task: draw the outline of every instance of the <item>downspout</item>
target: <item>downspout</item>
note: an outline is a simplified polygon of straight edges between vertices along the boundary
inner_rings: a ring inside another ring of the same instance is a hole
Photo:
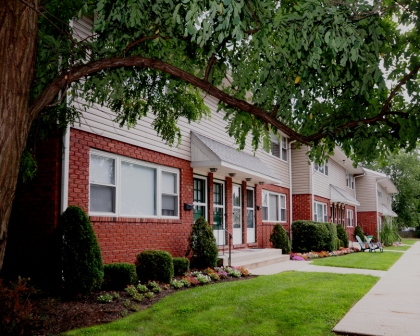
[[[292,190],[292,144],[296,142],[296,140],[292,140],[294,141],[289,142],[289,199],[290,209],[289,213],[290,221],[290,243],[292,246],[292,231],[293,213],[293,209]]]
[[[66,130],[63,136],[62,162],[61,185],[61,213],[67,209],[68,205],[68,196],[69,174],[69,155],[70,147],[69,149],[70,143],[70,126],[67,126]]]
[[[310,209],[312,209],[311,214],[311,219],[309,220],[314,220],[314,186],[313,182],[314,180],[313,176],[314,172],[314,165],[312,161],[311,163],[310,170],[311,168],[310,174],[311,182],[310,180],[311,190],[311,205]]]
[[[354,195],[356,200],[357,200],[356,183],[356,178],[362,177],[366,175],[365,171],[364,170],[363,174],[362,174],[355,176],[354,177],[355,182],[354,183]],[[355,217],[356,227],[358,224],[358,220],[357,222],[358,217],[357,206],[355,206],[356,211],[355,212]]]
[[[377,222],[377,237],[376,237],[378,241],[380,240],[378,222],[378,214],[379,210],[378,201],[378,183],[382,181],[389,179],[387,178],[382,178],[384,179],[377,180],[376,183],[376,210],[377,214],[376,218]],[[382,222],[382,219],[381,220]]]

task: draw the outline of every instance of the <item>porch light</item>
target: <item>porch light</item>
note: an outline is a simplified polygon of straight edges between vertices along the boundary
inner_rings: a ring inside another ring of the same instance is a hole
[[[251,178],[246,178],[245,180],[248,182],[249,182],[253,179]]]
[[[218,169],[216,168],[210,168],[210,172],[214,172],[212,173],[217,172]]]
[[[259,185],[264,185],[266,183],[264,181],[260,181],[259,183],[258,181]]]
[[[236,173],[229,173],[230,178],[231,177],[235,177],[236,175]]]

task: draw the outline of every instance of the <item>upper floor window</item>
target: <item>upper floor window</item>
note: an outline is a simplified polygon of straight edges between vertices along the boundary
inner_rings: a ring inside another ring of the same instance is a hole
[[[285,161],[287,161],[287,138],[282,135],[276,136],[278,135],[271,134],[271,154]]]
[[[328,222],[328,217],[327,204],[325,203],[318,202],[314,202],[314,221],[323,222]]]
[[[346,186],[351,189],[354,189],[354,175],[347,172],[346,173]]]
[[[382,199],[382,190],[381,192],[378,188],[377,194],[379,199]]]
[[[286,195],[274,193],[270,192],[264,191],[262,193],[262,203],[263,217],[263,221],[275,221],[286,222]]]
[[[179,170],[132,159],[125,157],[97,151],[92,151],[90,157],[90,179],[89,212],[94,215],[107,215],[133,217],[170,217],[179,218]]]
[[[314,166],[315,170],[323,174],[328,175],[328,163],[326,162],[327,163],[323,164],[320,165],[316,163],[314,163]]]

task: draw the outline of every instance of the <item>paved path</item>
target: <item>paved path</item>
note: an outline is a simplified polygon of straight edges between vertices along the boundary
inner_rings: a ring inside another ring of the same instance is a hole
[[[420,242],[417,242],[408,250],[401,257],[386,273],[377,283],[345,316],[335,327],[333,330],[341,334],[403,336],[416,336],[420,335]]]

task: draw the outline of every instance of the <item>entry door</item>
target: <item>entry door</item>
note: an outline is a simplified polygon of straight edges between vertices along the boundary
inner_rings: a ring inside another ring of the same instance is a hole
[[[241,187],[238,185],[233,185],[232,192],[233,215],[233,244],[242,244],[242,229],[241,206]]]
[[[217,245],[225,245],[226,241],[225,222],[225,218],[224,213],[225,215],[224,194],[224,184],[220,182],[214,182],[213,187],[213,232],[216,239]]]
[[[255,218],[254,193],[254,189],[248,188],[247,191],[247,243],[251,243],[255,242],[256,235],[255,234]]]

